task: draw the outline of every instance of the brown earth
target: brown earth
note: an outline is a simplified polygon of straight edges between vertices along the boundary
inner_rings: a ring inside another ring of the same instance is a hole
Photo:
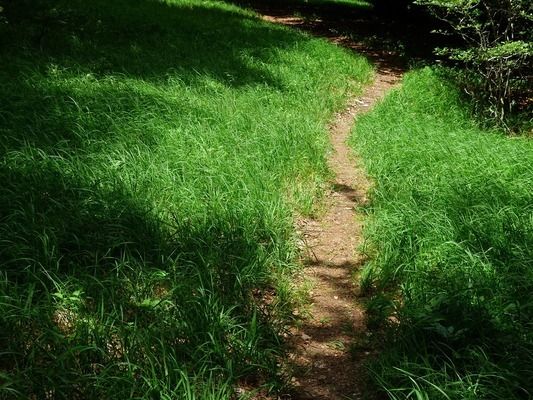
[[[329,165],[335,176],[328,198],[327,212],[318,220],[300,220],[299,229],[304,239],[306,252],[304,275],[313,284],[311,318],[305,321],[294,336],[295,385],[296,389],[293,399],[359,399],[366,384],[363,364],[371,353],[355,343],[364,343],[366,334],[365,313],[358,296],[354,275],[364,262],[364,256],[357,251],[362,242],[363,216],[356,210],[368,201],[367,194],[370,184],[361,162],[348,148],[346,141],[354,123],[356,116],[366,111],[388,91],[398,80],[400,76],[378,71],[373,84],[367,88],[361,97],[351,100],[347,108],[336,117],[330,128],[330,135],[333,151],[329,159]]]
[[[392,88],[399,83],[403,70],[398,58],[393,52],[370,49],[363,44],[337,34],[334,26],[327,26],[320,19],[310,20],[296,17],[289,11],[262,9],[258,10],[266,20],[305,30],[328,39],[337,44],[351,49],[368,57],[376,66],[375,80],[365,89],[362,95],[351,99],[345,110],[336,115],[329,128],[333,150],[328,160],[329,166],[335,175],[326,201],[327,211],[318,219],[303,219],[298,222],[298,229],[304,245],[304,279],[312,283],[310,317],[304,320],[298,328],[293,330],[291,340],[292,349],[288,363],[293,372],[292,393],[281,398],[300,400],[325,400],[375,398],[368,386],[364,364],[374,353],[363,345],[367,335],[365,312],[357,293],[357,285],[354,276],[365,261],[364,256],[357,251],[362,242],[363,215],[357,209],[368,201],[367,192],[371,185],[361,161],[347,145],[346,141],[358,115],[366,112]]]

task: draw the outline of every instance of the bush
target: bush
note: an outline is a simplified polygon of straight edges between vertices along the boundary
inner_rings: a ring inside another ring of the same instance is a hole
[[[486,114],[492,119],[505,126],[509,115],[525,104],[527,85],[527,70],[533,54],[532,38],[533,4],[528,0],[419,0],[415,3],[427,6],[439,18],[445,21],[451,29],[443,31],[441,33],[458,35],[462,40],[458,47],[446,47],[437,49],[438,53],[444,55],[466,67],[470,83],[464,86],[468,93],[478,100],[478,104],[483,104]]]

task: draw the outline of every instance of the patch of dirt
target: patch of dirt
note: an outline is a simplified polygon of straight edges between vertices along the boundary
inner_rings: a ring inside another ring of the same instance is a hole
[[[362,96],[352,100],[344,111],[337,115],[329,130],[333,151],[328,161],[331,169],[335,174],[332,190],[328,195],[328,210],[320,220],[301,220],[298,227],[304,239],[306,253],[304,274],[313,284],[311,316],[293,336],[296,388],[293,399],[360,399],[367,384],[363,365],[372,352],[353,347],[354,341],[367,335],[364,310],[357,295],[357,288],[353,275],[365,262],[364,256],[356,251],[362,240],[363,216],[356,211],[368,201],[367,192],[371,185],[364,171],[361,160],[354,156],[346,142],[357,115],[365,112],[399,80],[399,76],[378,70],[374,83],[366,89]]]
[[[282,398],[298,400],[329,400],[375,398],[368,392],[364,362],[373,355],[371,351],[354,343],[364,342],[367,335],[365,312],[357,295],[357,288],[353,275],[364,263],[364,257],[356,251],[362,240],[363,217],[356,209],[368,202],[367,193],[371,184],[360,160],[345,143],[358,116],[366,112],[393,87],[399,83],[403,69],[396,55],[388,51],[371,50],[345,36],[336,36],[334,27],[322,25],[320,20],[309,21],[294,16],[289,12],[285,15],[278,10],[270,15],[266,9],[260,9],[265,20],[305,30],[328,39],[335,43],[367,56],[376,66],[375,81],[358,97],[350,100],[345,110],[337,114],[330,126],[330,137],[333,149],[328,161],[329,167],[336,174],[327,198],[327,211],[319,220],[307,219],[299,221],[298,229],[304,243],[304,277],[313,283],[311,315],[299,328],[293,330],[291,339],[292,349],[289,363],[293,369],[293,393]]]

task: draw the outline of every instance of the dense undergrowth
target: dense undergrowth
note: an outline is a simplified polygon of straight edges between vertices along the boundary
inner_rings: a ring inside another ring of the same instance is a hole
[[[326,121],[349,93],[370,77],[369,63],[323,41],[260,21],[255,15],[223,3],[197,0],[149,1],[56,1],[4,3],[0,36],[0,333],[0,398],[77,399],[226,399],[232,396],[234,382],[245,380],[255,385],[275,384],[280,335],[292,296],[283,272],[292,269],[294,254],[292,220],[295,210],[307,213],[327,174],[325,155],[327,150]],[[273,287],[277,292],[275,304],[263,304],[260,289]]]
[[[460,93],[442,77],[444,71],[426,68],[407,74],[402,87],[391,94],[370,113],[359,119],[351,142],[362,156],[375,183],[370,221],[367,232],[368,250],[373,259],[363,272],[362,286],[372,295],[368,305],[372,323],[386,325],[387,341],[380,359],[371,367],[376,381],[393,399],[530,399],[533,393],[533,142],[526,138],[510,138],[498,132],[482,130],[473,122],[468,106],[462,102]]]

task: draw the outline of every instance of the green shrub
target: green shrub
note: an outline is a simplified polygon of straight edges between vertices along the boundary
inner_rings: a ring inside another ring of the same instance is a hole
[[[533,54],[533,3],[528,0],[419,0],[415,3],[427,6],[440,18],[449,24],[452,33],[460,37],[463,41],[459,46],[440,48],[436,52],[448,56],[467,68],[466,76],[469,85],[465,85],[465,89],[486,108],[486,114],[498,122],[505,125],[509,115],[519,107],[527,106],[527,99],[531,76],[529,70]]]

